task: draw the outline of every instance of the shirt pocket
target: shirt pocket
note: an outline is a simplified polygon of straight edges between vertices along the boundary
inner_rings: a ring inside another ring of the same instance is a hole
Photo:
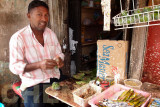
[[[31,46],[28,48],[26,48],[25,52],[25,56],[28,62],[31,63],[37,62],[41,60],[39,59],[41,59],[39,54],[41,53],[41,49],[39,52],[37,48],[36,50],[36,46]]]
[[[54,59],[56,55],[56,49],[54,45],[49,45],[48,48],[48,52],[51,58]]]

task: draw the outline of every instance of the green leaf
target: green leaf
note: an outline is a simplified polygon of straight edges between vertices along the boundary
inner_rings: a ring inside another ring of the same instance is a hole
[[[128,15],[127,11],[123,10],[121,14],[123,16],[127,16]]]
[[[134,11],[134,14],[142,13],[140,12],[142,11],[138,9]]]
[[[143,10],[143,12],[148,12],[153,10],[149,7],[144,7]]]
[[[127,17],[127,24],[135,23],[134,22],[134,16],[130,16],[132,17]]]

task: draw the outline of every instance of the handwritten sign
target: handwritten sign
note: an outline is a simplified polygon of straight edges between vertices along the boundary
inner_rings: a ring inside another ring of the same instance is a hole
[[[106,76],[111,76],[116,77],[117,81],[120,77],[120,79],[125,79],[126,77],[125,73],[126,71],[126,64],[127,56],[126,58],[127,54],[126,54],[128,51],[128,42],[126,41],[107,40],[98,40],[97,43],[98,50],[97,53],[97,77],[98,75],[100,79],[105,80]],[[122,45],[119,45],[120,44]]]
[[[102,45],[103,50],[102,55],[100,53],[98,57],[99,60],[98,61],[99,63],[98,68],[100,76],[99,77],[104,80],[106,75],[105,71],[106,65],[110,65],[110,61],[109,63],[110,59],[110,50],[113,50],[115,48],[112,46]]]

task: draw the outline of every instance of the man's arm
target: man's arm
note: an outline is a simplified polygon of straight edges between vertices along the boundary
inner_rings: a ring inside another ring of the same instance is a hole
[[[10,48],[9,53],[9,58],[10,56],[9,61],[10,59],[9,63],[9,67],[11,72],[17,75],[22,74],[27,63],[26,62],[25,60],[24,62],[24,43],[22,39],[18,34],[14,34],[11,38],[9,44],[9,50]]]

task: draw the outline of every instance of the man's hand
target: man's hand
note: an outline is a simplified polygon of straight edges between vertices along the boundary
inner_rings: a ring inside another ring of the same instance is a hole
[[[60,68],[64,66],[64,64],[63,60],[59,57],[57,58],[56,59],[56,63],[57,61],[58,68]]]
[[[52,69],[57,66],[58,66],[56,61],[51,59],[46,59],[40,62],[40,68],[43,70]]]

